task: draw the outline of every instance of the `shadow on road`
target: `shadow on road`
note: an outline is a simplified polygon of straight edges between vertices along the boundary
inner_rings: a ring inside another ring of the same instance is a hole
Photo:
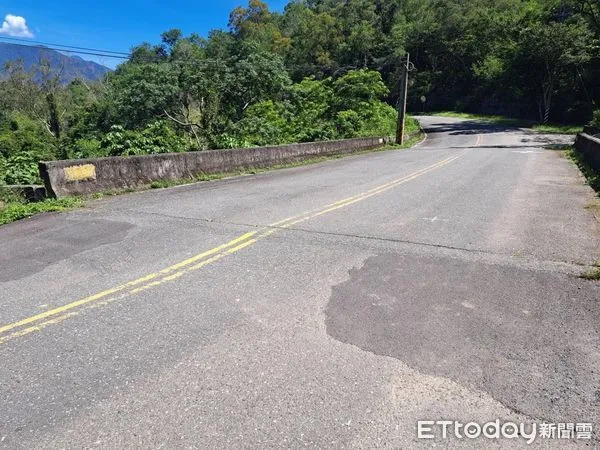
[[[469,135],[494,133],[511,132],[519,131],[519,127],[510,125],[490,123],[474,120],[466,120],[461,122],[451,123],[445,123],[437,125],[428,125],[424,127],[425,132],[430,133],[447,133],[451,135]]]

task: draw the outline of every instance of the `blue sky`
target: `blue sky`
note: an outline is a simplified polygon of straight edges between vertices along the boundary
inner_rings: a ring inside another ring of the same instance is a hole
[[[160,33],[172,28],[181,28],[185,34],[195,32],[204,36],[213,28],[226,28],[230,11],[237,6],[248,4],[246,0],[189,1],[165,2],[132,0],[78,1],[8,0],[0,3],[0,22],[9,14],[24,18],[28,29],[34,36],[33,40],[52,43],[127,52],[133,46],[145,41],[154,43],[158,42]],[[282,11],[288,0],[266,0],[271,10]],[[0,35],[9,35],[12,27],[19,27],[12,22],[0,28]],[[96,60],[112,67],[119,61],[106,59]],[[82,56],[85,60],[94,58]]]

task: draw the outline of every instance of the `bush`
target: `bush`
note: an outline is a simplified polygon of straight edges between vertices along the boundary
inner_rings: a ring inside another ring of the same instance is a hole
[[[363,102],[359,105],[356,105],[356,109],[337,112],[336,121],[336,125],[338,132],[340,138],[365,137],[376,136],[391,136],[395,135],[397,116],[396,110],[390,106],[380,101],[373,101],[369,102]]]
[[[0,129],[0,152],[5,158],[25,152],[36,153],[38,160],[50,160],[55,159],[57,155],[56,141],[54,137],[44,130],[41,124],[19,113],[13,113]]]
[[[226,133],[216,137],[214,141],[214,148],[219,149],[226,149],[245,148],[252,147],[252,144],[246,139],[242,137],[231,135]]]
[[[363,105],[378,101],[389,94],[389,91],[382,79],[381,74],[377,71],[362,69],[364,70],[354,70],[337,79],[333,84],[333,88],[335,96],[335,100],[340,110],[352,109],[353,110],[359,110]]]
[[[79,159],[107,156],[105,152],[101,147],[101,142],[95,139],[77,139],[71,146],[69,150],[69,154],[70,158]]]
[[[0,128],[0,184],[37,184],[41,182],[38,169],[38,160],[52,160],[56,158],[56,141],[51,134],[44,130],[41,124],[17,112],[9,115]]]
[[[333,89],[331,88],[332,80],[328,78],[324,80],[315,80],[312,76],[299,83],[291,85],[287,90],[287,95],[289,99],[289,131],[292,136],[292,140],[298,142],[305,142],[334,139],[338,136],[333,109],[334,97]]]
[[[358,137],[360,134],[360,130],[362,126],[362,119],[356,111],[352,110],[348,110],[346,111],[342,111],[337,113],[335,121],[339,137],[343,138],[347,138]]]
[[[62,211],[82,206],[84,202],[79,198],[63,198],[61,199],[49,199],[33,203],[28,203],[14,202],[6,205],[0,209],[0,225],[6,224],[44,212],[51,212]]]
[[[253,145],[261,146],[282,144],[292,141],[293,137],[289,135],[287,119],[285,119],[286,111],[285,105],[268,100],[251,106],[245,112],[244,117],[236,126],[236,134],[246,141]]]
[[[589,124],[590,125],[596,127],[600,127],[600,110],[595,110],[597,111],[594,111],[592,119]]]
[[[312,78],[306,78],[301,82],[287,88],[285,100],[277,101],[267,100],[251,106],[246,110],[243,118],[235,127],[235,135],[241,140],[245,140],[254,145],[273,145],[294,142],[302,142],[372,136],[390,136],[395,134],[397,114],[395,109],[380,100],[388,91],[378,72],[366,70],[350,71],[350,72],[334,81],[330,78],[319,80]]]
[[[8,165],[6,160],[0,153],[0,186],[4,184],[6,184],[6,175],[8,167]]]
[[[405,126],[405,133],[409,134],[410,133],[415,133],[420,131],[421,129],[420,124],[416,118],[409,116],[406,117]],[[395,133],[395,129],[396,123],[394,125],[394,130],[393,134]]]
[[[378,101],[373,101],[368,104],[365,104],[360,110],[363,122],[361,127],[360,134],[361,137],[376,136],[392,136],[396,134],[397,119],[398,115],[396,109],[385,103]]]
[[[37,184],[41,183],[39,175],[38,163],[39,159],[35,152],[27,151],[10,156],[9,159],[8,157],[4,178],[5,184]]]
[[[109,133],[107,133],[101,143],[101,148],[108,156],[126,156],[178,152],[188,151],[191,148],[189,140],[178,135],[175,131],[170,128],[169,124],[163,121],[158,121],[148,125],[143,131],[126,130],[121,126],[116,125],[112,127]]]

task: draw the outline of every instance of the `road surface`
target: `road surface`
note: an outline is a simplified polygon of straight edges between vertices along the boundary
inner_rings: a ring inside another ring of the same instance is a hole
[[[572,163],[554,146],[561,138],[465,120],[423,117],[429,138],[412,150],[379,152],[262,174],[102,199],[81,210],[43,216],[0,227],[0,446],[10,448],[279,448],[284,447],[375,448],[430,447],[432,442],[417,439],[417,420],[435,420],[594,423],[592,440],[542,441],[558,447],[593,444],[600,427],[600,284],[578,278],[600,255],[600,228],[590,204],[594,195]],[[436,444],[451,447],[527,446],[522,438],[494,441],[439,437]]]

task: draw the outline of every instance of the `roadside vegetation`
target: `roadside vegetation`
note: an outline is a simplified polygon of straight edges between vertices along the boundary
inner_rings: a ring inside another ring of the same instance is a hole
[[[600,261],[598,261],[594,264],[594,268],[590,270],[585,272],[582,274],[582,278],[595,281],[600,280]]]
[[[593,114],[593,117],[589,124],[594,127],[599,128],[600,128],[600,110],[596,110]]]
[[[83,200],[79,198],[65,198],[63,199],[49,199],[37,202],[29,203],[13,199],[8,202],[0,201],[0,225],[6,224],[45,212],[50,212],[63,211],[83,206]]]
[[[583,131],[583,126],[569,125],[547,124],[534,124],[531,128],[536,131],[540,133],[551,134],[575,134],[579,133]]]

